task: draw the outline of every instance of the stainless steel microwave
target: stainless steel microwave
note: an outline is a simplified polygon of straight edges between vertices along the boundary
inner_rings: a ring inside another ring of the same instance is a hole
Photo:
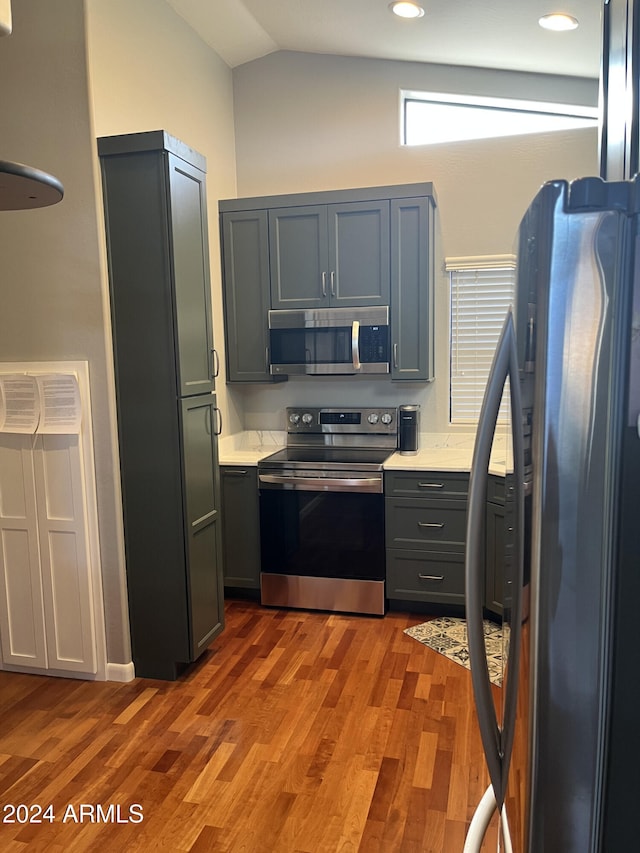
[[[331,308],[300,310],[270,310],[268,315],[270,372],[274,375],[298,374],[331,375],[388,374],[390,370],[390,335],[388,306],[375,307]]]

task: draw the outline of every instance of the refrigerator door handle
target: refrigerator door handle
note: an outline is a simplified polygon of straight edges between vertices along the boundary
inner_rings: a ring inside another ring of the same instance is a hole
[[[505,382],[510,376],[512,421],[517,432],[514,436],[514,458],[517,487],[516,506],[519,522],[515,531],[517,544],[521,536],[523,509],[523,443],[521,417],[515,408],[520,406],[518,363],[513,317],[510,309],[503,326],[486,387],[477,430],[469,486],[465,565],[466,609],[467,626],[472,682],[480,731],[490,777],[498,809],[502,810],[511,748],[513,741],[513,722],[517,692],[517,668],[519,660],[519,636],[511,636],[510,640],[505,705],[505,716],[503,730],[499,727],[492,695],[484,639],[483,620],[485,511],[490,455]],[[513,628],[520,629],[520,583],[516,582],[512,597],[514,619],[519,614]],[[516,544],[516,555],[521,555],[522,549]],[[520,567],[516,571],[517,576],[522,570],[520,558]]]
[[[518,358],[516,342],[515,329],[511,322],[509,368],[511,421],[513,433],[514,494],[514,510],[515,522],[513,532],[513,551],[514,557],[511,581],[510,631],[501,738],[502,764],[502,800],[505,795],[515,732],[519,683],[521,642],[522,638],[522,604],[524,557],[525,490],[524,437]]]
[[[486,832],[497,805],[492,785],[490,784],[486,790],[477,808],[473,815],[465,841],[463,853],[480,853]],[[513,847],[505,808],[503,808],[501,819],[502,823],[502,837],[504,853],[513,853]]]

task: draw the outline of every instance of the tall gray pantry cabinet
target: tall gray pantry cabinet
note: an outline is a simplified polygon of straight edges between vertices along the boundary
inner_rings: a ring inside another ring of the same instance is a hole
[[[214,393],[216,357],[213,350],[205,185],[205,158],[163,131],[99,138],[108,251],[128,593],[133,659],[137,676],[174,680],[187,665],[197,659],[223,628],[223,588],[217,448],[218,412]]]

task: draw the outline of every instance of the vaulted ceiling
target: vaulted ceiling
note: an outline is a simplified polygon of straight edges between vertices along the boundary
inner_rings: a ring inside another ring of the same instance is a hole
[[[278,50],[283,50],[459,65],[595,78],[599,76],[601,40],[601,0],[481,0],[421,0],[426,14],[415,20],[402,20],[389,11],[389,0],[166,0],[232,68]],[[545,31],[537,24],[540,16],[558,10],[573,15],[581,23],[577,30],[561,33]]]

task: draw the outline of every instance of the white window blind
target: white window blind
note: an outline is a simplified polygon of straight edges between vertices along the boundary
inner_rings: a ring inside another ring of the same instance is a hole
[[[499,336],[508,308],[513,304],[515,292],[515,256],[468,258],[449,258],[446,265],[450,275],[451,297],[451,324],[450,417],[451,423],[477,423],[490,368]],[[504,395],[499,420],[503,422],[508,416],[508,394]]]

